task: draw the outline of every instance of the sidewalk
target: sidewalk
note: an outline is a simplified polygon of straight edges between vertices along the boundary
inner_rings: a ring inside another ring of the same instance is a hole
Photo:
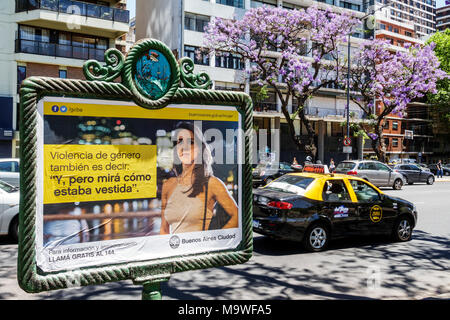
[[[450,182],[450,176],[445,176],[442,178],[437,178],[435,175],[435,182]]]

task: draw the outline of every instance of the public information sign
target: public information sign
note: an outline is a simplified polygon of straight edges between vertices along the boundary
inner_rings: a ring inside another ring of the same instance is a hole
[[[171,51],[159,41],[147,39],[136,43],[125,59],[115,48],[105,53],[106,67],[93,60],[85,63],[84,70],[87,81],[36,77],[27,78],[21,86],[21,197],[18,274],[20,286],[29,293],[129,279],[144,286],[143,298],[159,297],[159,282],[168,280],[172,273],[197,269],[245,263],[252,255],[252,195],[250,147],[252,120],[252,105],[250,97],[243,93],[208,90],[211,82],[206,74],[194,75],[192,61],[185,57],[177,63]]]

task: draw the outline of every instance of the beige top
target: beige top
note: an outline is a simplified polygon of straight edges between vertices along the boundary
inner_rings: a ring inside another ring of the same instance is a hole
[[[190,191],[188,191],[191,186],[183,186],[178,184],[168,199],[164,212],[165,219],[170,226],[171,234],[189,232],[202,231],[205,206],[204,197],[189,197]],[[205,230],[208,230],[213,213],[207,208],[205,224]]]

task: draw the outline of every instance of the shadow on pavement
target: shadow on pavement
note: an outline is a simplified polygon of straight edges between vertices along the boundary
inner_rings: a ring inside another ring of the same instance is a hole
[[[293,267],[294,263],[285,264],[275,267],[253,261],[241,266],[220,268],[220,273],[204,270],[201,278],[198,273],[184,279],[174,278],[164,288],[164,296],[176,299],[243,299],[238,293],[250,291],[255,299],[351,299],[392,298],[401,294],[402,298],[430,297],[450,292],[450,281],[448,277],[450,256],[450,239],[446,237],[434,236],[422,231],[416,230],[412,241],[405,243],[392,243],[385,237],[358,238],[335,241],[328,251],[320,253],[306,253],[294,242],[269,240],[262,237],[255,237],[254,246],[255,254],[277,257],[288,255],[288,259],[298,260],[298,267]],[[371,294],[367,289],[370,267],[380,271],[381,280],[379,292]],[[320,258],[309,266],[306,258],[312,255]]]
[[[254,245],[254,256],[247,264],[186,272],[172,275],[170,282],[162,284],[163,298],[193,300],[205,299],[230,300],[251,299],[255,300],[278,299],[390,299],[397,297],[404,299],[425,298],[433,297],[450,292],[450,282],[448,277],[450,256],[450,237],[436,236],[415,229],[412,241],[405,243],[392,243],[382,237],[358,238],[333,241],[329,250],[319,253],[306,253],[296,242],[274,241],[255,234]],[[140,299],[142,287],[133,285],[130,280],[116,283],[63,290],[34,295],[33,299],[119,300]],[[17,246],[0,245],[0,299],[18,299],[4,286],[4,278],[15,282],[16,272]],[[381,277],[378,291],[368,291],[368,268],[379,269]]]

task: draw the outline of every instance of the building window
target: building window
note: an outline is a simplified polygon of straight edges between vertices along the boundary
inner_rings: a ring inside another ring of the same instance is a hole
[[[251,3],[251,8],[256,8],[264,6],[272,7],[276,7],[276,1],[272,0],[273,1],[267,0],[252,0]]]
[[[386,121],[384,124],[383,129],[384,129],[388,130],[389,128],[389,121]]]
[[[392,130],[398,130],[398,122],[397,121],[393,121],[392,126]]]
[[[203,52],[201,52],[199,47],[189,46],[184,46],[184,53],[186,57],[188,57],[193,60],[195,64],[204,65],[208,65],[210,64],[209,55]]]
[[[19,25],[19,36],[16,42],[16,52],[35,54],[49,56],[71,58],[87,60],[92,59],[103,62],[106,49],[108,49],[108,39],[72,33],[55,30],[31,27],[27,26]]]
[[[185,29],[188,30],[200,32],[205,32],[205,29],[210,21],[210,18],[207,16],[198,15],[189,13],[185,13]]]
[[[394,147],[398,147],[398,142],[399,144],[398,138],[393,138],[392,141],[392,146]]]
[[[405,31],[405,35],[409,37],[412,37],[412,33],[407,31]]]
[[[244,0],[216,0],[216,3],[226,5],[235,7],[240,8],[244,8]]]
[[[239,55],[229,53],[225,52],[218,52],[217,51],[215,60],[216,62],[216,67],[231,69],[239,70],[243,70],[244,68],[244,63],[241,56]]]
[[[360,5],[351,3],[349,2],[348,2],[343,1],[339,3],[340,7],[342,7],[353,10],[360,11]]]
[[[59,78],[61,78],[66,79],[67,77],[67,70],[59,70]]]
[[[19,93],[20,86],[22,82],[26,77],[26,67],[24,66],[18,66],[17,69],[17,93]]]

